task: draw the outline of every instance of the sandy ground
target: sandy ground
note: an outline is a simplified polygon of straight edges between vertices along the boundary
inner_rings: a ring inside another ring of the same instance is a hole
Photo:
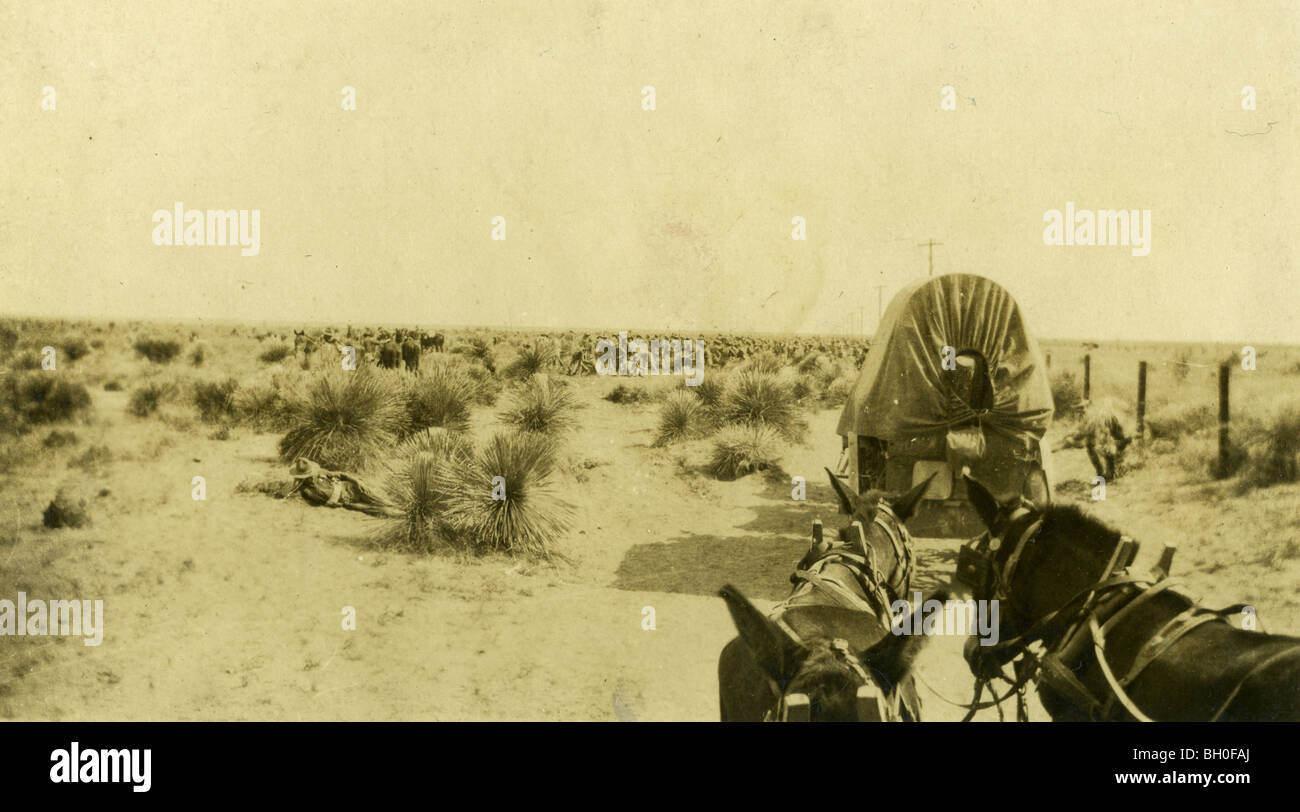
[[[808,501],[791,501],[790,486],[754,476],[725,484],[695,473],[699,447],[651,448],[655,408],[610,404],[599,397],[613,382],[586,378],[577,383],[584,409],[559,490],[576,506],[575,526],[563,545],[573,564],[532,564],[506,558],[417,557],[379,552],[364,543],[371,520],[358,513],[235,491],[239,484],[282,475],[273,435],[235,431],[228,440],[211,439],[207,427],[181,436],[123,414],[124,393],[95,392],[96,414],[117,415],[86,428],[84,446],[102,443],[117,451],[105,468],[72,469],[56,454],[22,477],[9,477],[3,497],[10,557],[26,545],[60,545],[56,566],[76,569],[76,594],[105,600],[106,635],[99,648],[66,639],[44,640],[36,653],[1,652],[0,718],[58,720],[716,720],[718,653],[735,632],[716,589],[730,581],[764,606],[785,597],[792,566],[806,548],[811,519],[840,524],[822,468],[837,458],[836,409],[813,414],[809,445],[790,449],[783,467],[809,480]],[[1099,515],[1145,543],[1143,556],[1153,560],[1163,540],[1181,543],[1176,569],[1211,606],[1254,600],[1267,629],[1300,632],[1300,560],[1290,556],[1270,565],[1267,553],[1281,532],[1295,538],[1300,487],[1284,486],[1236,499],[1222,485],[1182,484],[1182,471],[1151,465],[1111,485],[1106,502],[1091,505]],[[967,701],[973,684],[960,655],[963,637],[935,638],[919,664],[926,718],[951,721],[962,715],[934,694]],[[73,475],[92,498],[93,527],[46,532],[39,515],[56,485]],[[929,592],[949,580],[958,542],[920,540],[917,586]],[[1081,450],[1057,455],[1058,501],[1087,501],[1089,468]],[[191,499],[192,476],[206,477],[206,501]],[[357,630],[342,629],[343,607],[356,608]],[[653,607],[656,629],[642,629],[644,608]],[[492,422],[490,408],[475,416],[479,426]]]

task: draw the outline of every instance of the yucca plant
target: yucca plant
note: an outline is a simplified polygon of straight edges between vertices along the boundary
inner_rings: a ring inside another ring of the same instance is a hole
[[[705,408],[700,398],[686,391],[676,391],[669,395],[661,409],[655,445],[662,446],[695,436],[703,430],[703,412]]]
[[[471,410],[477,387],[475,382],[461,366],[446,362],[432,364],[423,374],[411,378],[406,393],[406,408],[409,430],[416,430],[435,427],[456,431],[464,431],[469,427]]]
[[[349,471],[362,470],[385,449],[394,443],[405,424],[405,405],[402,392],[391,378],[360,370],[356,371],[331,371],[320,375],[289,403],[287,417],[290,427],[278,445],[282,459],[289,461],[305,457],[327,468]]]
[[[808,427],[801,415],[792,387],[775,375],[747,370],[738,374],[731,383],[717,408],[719,416],[724,424],[765,424],[778,432],[787,439],[799,441]]]
[[[455,532],[446,521],[447,499],[462,475],[463,466],[470,460],[472,450],[461,434],[438,427],[417,432],[398,445],[386,479],[387,500],[392,504],[394,516],[380,520],[371,535],[374,543],[383,548],[409,552],[430,553],[441,544],[454,540]]]
[[[573,394],[566,386],[552,381],[547,375],[537,375],[511,393],[511,401],[508,407],[501,415],[502,421],[524,431],[554,436],[571,429],[575,423],[574,413],[576,406]]]
[[[461,543],[483,550],[498,550],[553,558],[556,539],[568,528],[572,507],[554,493],[551,482],[556,460],[556,447],[552,439],[535,433],[497,433],[462,467],[444,466],[438,469],[436,487],[446,495],[443,520]]]
[[[725,426],[714,437],[709,469],[715,477],[725,480],[733,480],[751,473],[775,468],[780,460],[780,435],[774,428],[762,423]]]
[[[532,345],[521,348],[517,357],[505,370],[505,377],[512,380],[526,380],[536,375],[548,372],[558,361],[558,352],[554,345],[549,342],[539,340]]]

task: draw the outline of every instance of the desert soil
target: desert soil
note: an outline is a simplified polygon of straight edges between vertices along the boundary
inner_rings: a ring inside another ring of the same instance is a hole
[[[237,490],[238,485],[285,477],[274,435],[236,431],[223,441],[203,429],[168,441],[157,424],[125,416],[125,393],[95,392],[95,413],[121,417],[94,422],[84,442],[122,450],[106,468],[71,472],[60,457],[9,479],[3,499],[13,557],[26,545],[49,545],[51,566],[74,569],[79,595],[104,599],[107,631],[102,646],[86,647],[77,639],[50,638],[37,652],[10,650],[0,684],[0,718],[81,720],[717,720],[716,656],[735,631],[716,590],[730,581],[765,607],[785,596],[792,566],[806,549],[811,519],[840,524],[822,468],[838,458],[837,409],[813,413],[808,444],[789,449],[782,468],[809,481],[806,502],[792,501],[789,483],[756,476],[721,483],[697,472],[703,446],[651,448],[655,408],[606,403],[609,379],[575,380],[584,410],[556,488],[575,508],[573,527],[562,545],[571,563],[532,563],[501,556],[416,556],[381,552],[365,543],[372,520],[362,514]],[[1300,486],[1281,486],[1237,498],[1224,486],[1194,482],[1169,464],[1149,465],[1110,485],[1106,502],[1090,502],[1090,469],[1081,450],[1056,455],[1057,500],[1081,503],[1144,544],[1143,560],[1153,560],[1162,542],[1180,543],[1175,569],[1210,606],[1251,600],[1269,631],[1300,632],[1300,559],[1270,556],[1275,528],[1290,527],[1300,512]],[[940,637],[930,645],[919,664],[926,718],[952,721],[963,714],[934,694],[967,701],[973,684],[960,654],[964,637]],[[90,498],[94,525],[78,530],[45,531],[40,514],[55,488],[73,475]],[[929,592],[949,581],[959,541],[921,539],[916,585]],[[193,476],[206,478],[206,500],[191,499]],[[357,630],[342,629],[343,607],[356,608]],[[490,426],[494,410],[480,409],[475,424]],[[645,608],[653,607],[655,629],[642,629]],[[996,721],[991,709],[976,718]]]

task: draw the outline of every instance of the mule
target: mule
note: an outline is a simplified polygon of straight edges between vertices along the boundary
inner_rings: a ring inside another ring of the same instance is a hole
[[[413,338],[408,337],[401,344],[400,350],[402,358],[406,371],[411,372],[418,372],[420,364],[421,352],[420,343]]]
[[[1056,721],[1300,721],[1300,638],[1247,630],[1231,623],[1232,617],[1246,617],[1241,605],[1219,610],[1206,609],[1175,588],[1179,581],[1166,577],[1173,558],[1170,547],[1150,578],[1127,573],[1135,546],[1131,540],[1072,506],[1053,505],[1044,509],[1023,500],[1002,504],[981,484],[966,476],[969,499],[990,531],[971,551],[983,561],[974,591],[976,600],[999,600],[1001,642],[991,647],[967,644],[966,659],[977,679],[989,679],[1006,663],[1018,659],[1019,683],[1036,680],[1042,705]],[[1041,640],[1043,653],[1032,653],[1028,647]]]
[[[378,366],[385,369],[397,369],[401,361],[401,352],[400,345],[394,340],[390,339],[380,345],[378,351]]]
[[[877,697],[886,718],[919,721],[920,705],[910,669],[925,643],[925,637],[891,634],[890,605],[909,590],[912,563],[911,540],[904,527],[930,480],[901,495],[890,494],[870,502],[836,486],[843,504],[860,523],[852,528],[858,537],[841,530],[842,543],[825,542],[814,531],[814,543],[791,577],[796,588],[770,616],[764,614],[730,584],[720,591],[740,635],[723,647],[718,666],[722,721],[781,720],[796,696],[808,721],[853,721],[863,717],[864,698]]]

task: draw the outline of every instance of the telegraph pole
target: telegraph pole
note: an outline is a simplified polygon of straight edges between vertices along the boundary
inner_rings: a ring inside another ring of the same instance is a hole
[[[932,239],[931,239],[924,243],[919,243],[918,247],[929,247],[929,276],[933,277],[933,247],[943,245],[943,243],[936,242]]]

